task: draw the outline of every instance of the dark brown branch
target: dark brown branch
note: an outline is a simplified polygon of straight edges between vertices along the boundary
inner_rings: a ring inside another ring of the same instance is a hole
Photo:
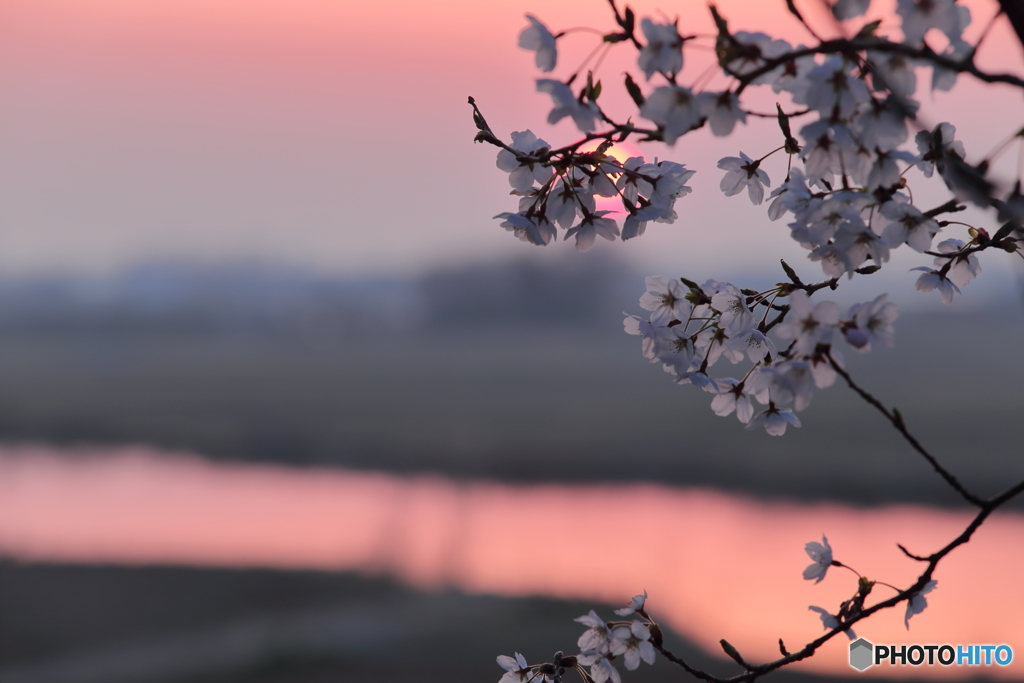
[[[634,34],[635,24],[634,26],[635,19],[632,18],[632,11],[627,6],[626,11],[629,15],[620,14],[615,2],[615,0],[608,0],[610,6],[613,12],[617,24],[622,28],[624,33],[637,50],[642,49],[642,45]]]
[[[660,135],[658,130],[639,127],[630,123],[624,124],[615,124],[602,113],[602,117],[614,127],[610,130],[598,133],[589,133],[575,142],[560,148],[528,154],[516,150],[497,138],[487,123],[473,97],[469,97],[468,102],[473,108],[473,114],[474,122],[478,129],[476,141],[481,142],[486,142],[510,152],[520,161],[525,161],[529,160],[535,163],[544,163],[555,157],[576,153],[580,147],[595,140],[602,140],[611,141],[618,136],[620,141],[634,134],[645,135],[653,139]]]
[[[954,198],[939,206],[924,212],[923,215],[933,218],[944,213],[952,213],[966,210],[966,205],[960,204],[958,200]]]
[[[1018,40],[1024,47],[1024,4],[1019,0],[999,0],[999,4],[1002,12],[1006,15],[1018,38]]]
[[[804,27],[815,39],[821,42],[822,40],[821,36],[810,26],[795,5],[794,0],[786,0],[787,9]]]
[[[922,455],[942,478],[969,503],[977,507],[985,507],[985,501],[967,490],[953,475],[942,466],[932,454],[928,452],[908,430],[898,410],[894,409],[890,411],[879,400],[855,383],[852,378],[834,359],[830,353],[825,355],[833,368],[857,394],[883,414],[917,452]]]
[[[862,38],[858,39],[835,39],[821,42],[818,46],[795,50],[775,58],[765,60],[764,65],[743,74],[729,73],[741,81],[735,92],[739,94],[757,78],[799,57],[817,54],[846,54],[870,50],[881,52],[895,52],[911,58],[929,61],[937,66],[961,73],[968,73],[986,83],[1002,83],[1024,88],[1024,79],[1012,74],[990,74],[982,71],[973,63],[973,57],[960,61],[938,54],[926,46],[919,48],[878,38]]]
[[[750,683],[759,677],[792,663],[810,657],[825,643],[839,634],[847,632],[852,626],[881,610],[890,608],[913,598],[927,585],[940,561],[958,547],[969,542],[973,534],[996,509],[1024,491],[1024,480],[990,499],[978,502],[981,509],[963,531],[945,546],[928,557],[915,556],[899,545],[902,551],[911,558],[928,563],[927,567],[912,585],[895,596],[864,609],[835,628],[806,645],[797,652],[787,654],[779,659],[765,664],[755,665],[744,664],[749,670],[732,677],[718,677],[690,666],[687,662],[664,648],[660,638],[653,645],[670,661],[680,666],[696,677],[711,683]],[[780,639],[780,649],[784,650]]]
[[[663,644],[659,643],[654,643],[654,647],[669,661],[679,666],[696,678],[715,683],[721,683],[724,679],[695,668],[690,665],[684,660],[666,649]]]
[[[915,555],[911,553],[901,544],[897,543],[897,547],[908,557],[917,561],[927,562],[929,558]]]

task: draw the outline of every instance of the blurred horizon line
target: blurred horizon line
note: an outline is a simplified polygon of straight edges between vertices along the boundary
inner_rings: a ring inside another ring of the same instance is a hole
[[[535,308],[557,308],[570,321],[589,316],[611,299],[620,310],[637,313],[635,301],[643,292],[645,276],[656,275],[677,277],[681,274],[651,272],[651,268],[615,254],[601,253],[579,260],[570,253],[544,260],[521,254],[474,260],[457,265],[435,266],[416,273],[332,274],[311,268],[244,258],[217,262],[173,258],[152,260],[101,273],[0,273],[0,323],[29,309],[67,312],[74,307],[100,309],[112,306],[149,314],[200,305],[204,308],[220,306],[247,309],[264,305],[276,310],[308,300],[344,302],[358,308],[383,308],[418,321],[415,309],[438,304],[452,315],[453,302],[440,303],[431,299],[457,297],[460,287],[470,312],[455,316],[465,323],[474,313],[474,288],[485,284],[492,303],[532,297],[528,303]],[[973,310],[1004,309],[1009,303],[1019,304],[1024,312],[1024,269],[1001,268],[981,274],[955,301],[969,304],[946,306],[938,302],[938,297],[907,290],[905,274],[892,267],[856,287],[876,294],[887,291],[903,310],[941,310],[957,313]],[[779,269],[767,266],[759,271],[749,271],[739,286],[767,289],[783,278]],[[849,288],[824,293],[825,298],[849,299]],[[808,282],[820,277],[806,268],[798,269]],[[557,295],[568,287],[571,296]],[[699,282],[708,278],[686,276]],[[554,318],[550,312],[539,317]]]

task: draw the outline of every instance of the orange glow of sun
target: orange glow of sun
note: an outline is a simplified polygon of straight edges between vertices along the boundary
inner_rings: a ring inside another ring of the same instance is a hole
[[[630,158],[644,155],[637,146],[628,141],[614,143],[611,147],[605,150],[605,154],[613,158],[622,165]],[[603,210],[611,212],[610,217],[616,217],[625,213],[622,202],[618,197],[606,197],[596,196],[595,208],[599,211]],[[600,141],[593,141],[581,147],[580,152],[584,153],[596,151],[600,145]]]

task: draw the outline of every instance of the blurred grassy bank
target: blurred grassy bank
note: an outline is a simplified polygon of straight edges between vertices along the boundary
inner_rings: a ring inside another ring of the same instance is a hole
[[[0,682],[5,683],[231,683],[422,682],[463,681],[497,682],[503,672],[493,661],[498,654],[523,653],[529,662],[549,661],[555,647],[574,652],[582,627],[572,621],[596,605],[525,598],[508,599],[451,592],[418,593],[378,578],[344,574],[148,567],[141,568],[0,564]],[[699,667],[725,675],[737,668],[731,662],[713,659],[667,632],[666,647]],[[653,667],[623,673],[627,680],[663,683],[682,680],[678,669],[660,658]],[[838,680],[783,671],[770,678],[780,683]],[[599,608],[607,619],[611,610]]]
[[[597,263],[572,272],[520,263],[430,276],[417,281],[349,284],[314,282],[251,273],[143,274],[102,288],[73,283],[26,286],[0,301],[0,441],[37,441],[71,446],[143,443],[215,458],[536,481],[651,480],[669,484],[711,486],[756,495],[873,503],[901,501],[955,504],[958,500],[873,409],[840,384],[818,392],[810,408],[800,414],[804,426],[776,439],[710,413],[710,395],[690,386],[678,386],[641,356],[638,339],[621,332],[622,309],[636,311],[637,282],[618,265]],[[844,350],[853,377],[887,404],[897,406],[916,435],[969,484],[988,494],[1024,472],[1018,425],[1024,367],[1024,308],[1009,294],[1000,306],[966,313],[947,310],[903,314],[897,321],[897,346],[863,355]]]

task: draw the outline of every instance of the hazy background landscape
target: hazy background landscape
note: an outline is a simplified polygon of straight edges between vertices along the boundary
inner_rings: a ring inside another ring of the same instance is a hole
[[[333,279],[259,268],[142,267],[111,278],[35,278],[6,283],[0,303],[0,442],[53,444],[74,449],[146,444],[221,460],[437,475],[456,480],[582,483],[654,482],[683,487],[708,487],[768,500],[841,501],[870,506],[894,502],[957,506],[957,499],[874,413],[842,385],[818,393],[800,428],[776,439],[709,412],[710,395],[677,385],[640,355],[638,340],[621,332],[621,311],[633,309],[641,276],[619,261],[600,257],[581,261],[507,261],[433,272],[419,278]],[[0,680],[7,682],[151,680],[272,681],[489,679],[501,674],[492,657],[512,648],[545,658],[553,644],[571,650],[580,629],[570,620],[594,605],[467,596],[454,589],[417,593],[386,577],[316,572],[27,564],[9,561],[0,564]],[[897,347],[862,356],[847,352],[848,365],[863,384],[901,409],[907,421],[965,482],[988,494],[1024,473],[1019,447],[1019,378],[1024,377],[1024,311],[1019,290],[1009,290],[989,308],[968,312],[917,310],[900,316]],[[651,680],[667,680],[677,674],[661,667]],[[708,656],[683,644],[700,662]]]
[[[555,255],[548,264],[514,259],[433,272],[418,278],[337,279],[250,267],[228,268],[153,266],[106,278],[40,278],[11,282],[0,292],[0,440],[77,445],[151,444],[225,460],[278,462],[521,481],[649,481],[722,487],[746,493],[878,503],[892,501],[950,503],[957,499],[865,404],[841,384],[820,392],[804,415],[806,426],[775,440],[710,412],[710,394],[679,385],[641,356],[638,339],[622,332],[623,311],[636,313],[645,275],[610,257],[562,258]],[[993,296],[987,307],[905,311],[897,321],[898,345],[863,355],[846,350],[846,361],[860,383],[899,408],[911,425],[930,438],[970,483],[991,490],[1024,470],[1014,434],[1019,390],[1012,378],[1024,377],[1024,299],[1018,286]]]

